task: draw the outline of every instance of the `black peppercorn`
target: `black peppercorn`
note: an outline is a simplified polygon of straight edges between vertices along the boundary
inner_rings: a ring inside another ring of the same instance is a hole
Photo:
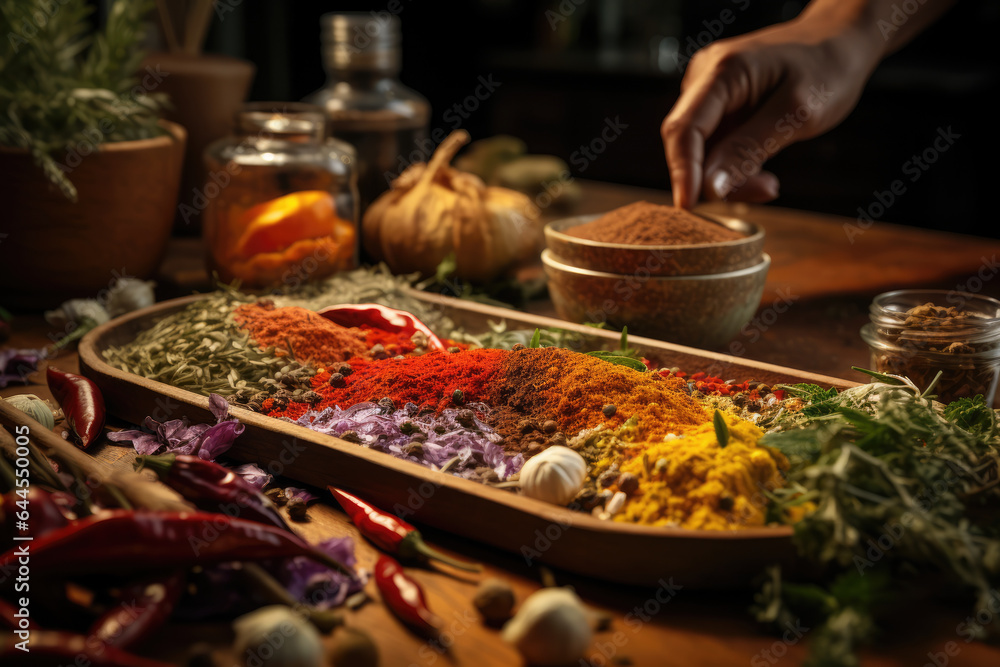
[[[525,345],[521,343],[515,343],[511,348],[512,351],[518,351],[526,349]]]
[[[547,434],[552,434],[557,431],[558,425],[555,421],[551,420],[546,420],[542,425],[542,431]]]
[[[619,470],[613,468],[606,471],[599,476],[598,481],[599,486],[603,488],[609,487],[616,482],[619,476]]]
[[[618,484],[619,490],[628,495],[634,494],[639,488],[639,481],[637,477],[630,473],[622,473],[617,480]]]
[[[462,405],[465,401],[465,397],[464,392],[460,389],[455,389],[452,395],[452,402],[458,405]]]
[[[283,506],[288,502],[287,497],[283,489],[279,487],[270,489],[264,493],[275,505]]]
[[[306,512],[307,508],[306,502],[299,498],[292,498],[287,505],[289,516],[293,521],[302,522],[306,520],[307,516]]]
[[[346,382],[345,378],[343,374],[339,372],[336,372],[331,374],[328,381],[331,386],[336,387],[342,387],[346,386]]]
[[[617,409],[615,405],[611,404],[603,405],[602,412],[605,417],[609,418],[613,417],[616,413]]]

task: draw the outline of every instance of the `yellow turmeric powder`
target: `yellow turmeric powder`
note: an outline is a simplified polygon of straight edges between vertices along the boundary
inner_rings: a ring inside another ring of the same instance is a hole
[[[622,472],[634,475],[639,481],[639,488],[629,499],[623,511],[613,518],[618,521],[693,529],[727,530],[765,525],[768,502],[765,492],[785,485],[781,472],[788,469],[788,461],[780,452],[756,445],[763,431],[751,423],[726,413],[725,419],[729,429],[728,445],[720,446],[712,423],[706,423],[687,432],[684,436],[661,441],[624,443],[616,458]],[[594,467],[602,469],[613,462],[606,458]]]

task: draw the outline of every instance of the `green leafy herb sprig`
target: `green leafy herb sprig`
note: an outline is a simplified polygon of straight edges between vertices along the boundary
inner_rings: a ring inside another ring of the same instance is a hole
[[[68,199],[75,201],[78,193],[67,176],[67,161],[74,147],[84,146],[78,153],[85,155],[100,143],[144,139],[163,134],[158,124],[160,110],[165,104],[166,97],[143,89],[136,77],[143,55],[139,48],[144,29],[144,19],[153,3],[148,0],[114,0],[102,32],[93,34],[89,19],[93,8],[84,0],[62,0],[57,3],[40,0],[0,0],[0,34],[4,35],[0,49],[0,109],[6,110],[0,125],[0,145],[28,148],[36,163]]]
[[[940,574],[974,594],[977,609],[986,604],[1000,577],[1000,523],[980,519],[998,505],[1000,490],[997,480],[1000,443],[996,414],[981,397],[959,400],[944,407],[904,378],[873,373],[878,381],[839,392],[807,384],[785,386],[787,393],[805,402],[803,409],[778,415],[760,443],[780,450],[793,461],[787,488],[776,491],[777,511],[811,500],[817,509],[795,525],[794,542],[802,556],[841,576],[829,587],[776,584],[773,574],[758,599],[758,618],[774,622],[809,611],[820,624],[815,635],[812,665],[855,665],[855,648],[875,635],[876,599],[886,599],[904,579],[917,586],[926,574]],[[828,602],[804,611],[803,595]]]

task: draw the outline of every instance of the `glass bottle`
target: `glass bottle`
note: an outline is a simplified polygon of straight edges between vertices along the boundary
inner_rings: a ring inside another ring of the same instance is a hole
[[[397,78],[400,68],[400,22],[397,16],[358,13],[323,14],[321,21],[324,68],[329,76],[324,87],[308,96],[304,100],[322,107],[326,114],[329,134],[354,146],[358,157],[358,185],[362,215],[370,203],[389,188],[390,182],[410,163],[428,160],[433,148],[427,140],[431,106],[423,96],[402,84]]]
[[[209,270],[217,272],[222,281],[240,280],[242,285],[254,288],[289,287],[357,266],[358,208],[354,149],[349,145],[325,136],[325,116],[320,108],[300,103],[264,102],[245,105],[237,115],[234,135],[211,143],[203,153],[208,176],[204,191],[203,236],[207,245]]]
[[[986,296],[946,290],[898,290],[877,295],[869,308],[870,322],[862,326],[861,335],[871,350],[871,363],[874,370],[908,377],[920,390],[926,390],[940,370],[941,377],[931,391],[943,403],[982,394],[988,405],[992,405],[1000,375],[1000,301]]]

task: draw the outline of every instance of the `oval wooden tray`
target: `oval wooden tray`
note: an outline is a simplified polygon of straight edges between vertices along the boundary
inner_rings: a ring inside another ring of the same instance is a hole
[[[771,562],[792,568],[795,558],[789,527],[749,529],[729,532],[657,528],[607,521],[435,471],[276,419],[235,407],[233,414],[247,427],[227,456],[242,462],[254,462],[275,475],[282,475],[322,488],[331,484],[349,489],[408,520],[422,523],[523,556],[529,565],[542,563],[604,580],[652,586],[671,578],[682,586],[714,588],[745,585]],[[86,334],[79,346],[81,372],[100,386],[110,413],[137,424],[150,414],[160,421],[186,416],[195,422],[212,421],[208,398],[114,368],[103,360],[102,350],[128,342],[158,319],[180,309],[198,296],[167,301],[113,320]],[[757,369],[757,378],[773,383],[778,376],[790,382],[808,381],[843,387],[854,383],[751,362],[631,336],[630,344],[660,354],[689,369],[711,368]],[[463,316],[463,326],[506,318],[515,322],[577,330],[613,347],[618,343],[618,334],[438,296],[426,299]]]

